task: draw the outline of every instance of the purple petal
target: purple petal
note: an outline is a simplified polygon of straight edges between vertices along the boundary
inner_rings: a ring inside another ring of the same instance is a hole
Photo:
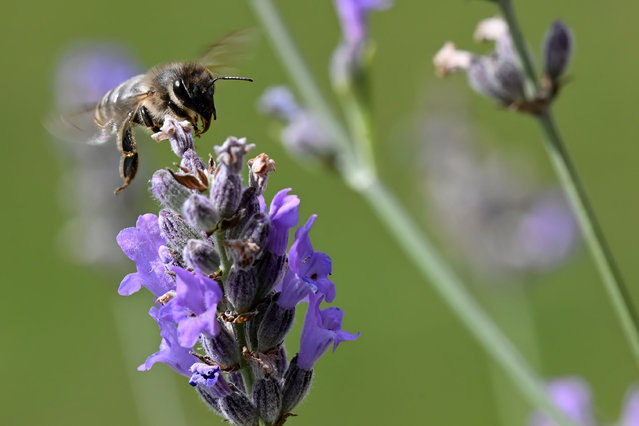
[[[189,367],[197,361],[197,358],[190,354],[190,349],[182,347],[178,344],[177,331],[175,324],[169,321],[162,320],[162,314],[155,306],[149,311],[149,315],[157,321],[160,327],[162,339],[160,346],[160,350],[148,357],[144,363],[138,367],[139,371],[149,370],[155,363],[160,362],[167,364],[179,374],[190,377]]]
[[[622,416],[619,426],[632,426],[639,425],[639,387],[635,386],[628,391],[626,395]]]
[[[572,420],[577,424],[581,426],[596,426],[595,417],[593,413],[591,391],[589,386],[583,379],[576,377],[568,377],[553,380],[549,382],[547,388],[552,401]],[[539,413],[534,413],[529,422],[529,426],[554,426],[555,424],[546,415]]]
[[[341,341],[357,339],[360,334],[355,335],[341,330],[341,325],[343,313],[340,309],[334,307],[330,307],[323,310],[318,309],[324,297],[320,295],[311,295],[307,312],[300,340],[300,349],[297,362],[299,367],[308,370],[312,369],[314,364],[323,354],[333,341],[334,351]]]
[[[367,36],[367,24],[368,14],[374,10],[384,10],[391,6],[390,0],[336,0],[335,4],[342,27],[344,38],[348,44],[360,44]]]
[[[138,273],[130,273],[124,277],[118,289],[118,294],[124,296],[128,296],[140,290],[144,282]]]
[[[296,225],[299,219],[299,212],[298,214],[300,200],[296,195],[286,195],[292,189],[288,188],[280,191],[275,195],[271,203],[269,211],[269,218],[272,225],[267,245],[267,249],[274,254],[281,255],[285,253],[288,243],[288,236],[290,228]]]

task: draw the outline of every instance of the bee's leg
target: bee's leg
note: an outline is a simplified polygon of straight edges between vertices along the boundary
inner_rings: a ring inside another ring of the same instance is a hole
[[[150,114],[148,110],[145,106],[141,106],[138,111],[134,118],[134,122],[145,126],[155,133],[159,132],[161,125],[155,122]]]
[[[133,132],[131,120],[125,120],[118,130],[118,148],[121,152],[120,165],[119,169],[120,175],[124,182],[119,188],[115,189],[114,193],[116,194],[129,186],[137,171],[139,163],[136,144]]]

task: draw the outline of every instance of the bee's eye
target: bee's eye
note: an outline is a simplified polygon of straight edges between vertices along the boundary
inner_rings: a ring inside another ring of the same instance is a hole
[[[173,90],[175,94],[178,98],[184,102],[189,100],[190,96],[184,85],[184,83],[182,79],[178,79],[174,81],[173,86]]]

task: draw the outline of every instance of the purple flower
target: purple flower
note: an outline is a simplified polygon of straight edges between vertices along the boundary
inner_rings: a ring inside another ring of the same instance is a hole
[[[584,380],[578,377],[567,377],[550,381],[547,388],[552,400],[562,412],[578,426],[595,426],[600,424],[595,417],[592,394],[590,387]],[[639,425],[639,387],[635,386],[627,392],[621,417],[617,424],[620,426],[632,426]],[[547,416],[536,411],[530,418],[528,424],[530,426],[555,426],[554,422],[550,420]]]
[[[190,371],[193,373],[189,381],[189,384],[194,387],[199,385],[200,386],[213,387],[217,382],[220,377],[220,366],[214,366],[202,363],[195,363],[190,367]]]
[[[315,363],[323,354],[332,342],[334,352],[340,342],[358,339],[361,333],[353,334],[341,330],[341,326],[343,315],[343,311],[336,307],[330,307],[320,310],[319,307],[323,299],[323,295],[310,295],[310,301],[300,339],[300,350],[298,354],[297,364],[301,368],[307,370],[312,369]]]
[[[371,11],[378,10],[384,10],[390,7],[392,3],[388,0],[335,0],[335,5],[342,28],[344,39],[347,44],[359,46],[363,43],[367,36],[367,23],[368,15]]]
[[[152,214],[146,214],[139,217],[134,227],[124,229],[117,235],[117,242],[125,254],[136,263],[137,272],[129,274],[123,279],[118,290],[118,294],[127,296],[139,291],[142,286],[146,287],[151,293],[158,297],[175,288],[173,280],[166,272],[166,266],[159,253],[166,243],[161,236],[158,221],[158,217]]]
[[[222,293],[216,281],[199,273],[192,273],[180,267],[175,266],[171,268],[176,273],[176,296],[162,310],[162,317],[166,317],[178,324],[177,330],[178,342],[183,348],[193,348],[201,333],[211,337],[215,336],[218,332],[219,328],[216,311],[218,302],[222,299]]]
[[[558,407],[564,413],[579,426],[595,426],[596,423],[592,408],[592,394],[589,386],[583,379],[576,377],[568,377],[552,380],[547,387],[548,391],[552,400]],[[529,426],[554,426],[555,424],[546,416],[540,413],[534,413],[529,422]]]
[[[639,425],[639,386],[635,386],[628,391],[626,395],[623,412],[620,421],[619,426],[630,426]]]
[[[342,28],[343,40],[333,53],[331,68],[331,72],[334,84],[338,86],[342,86],[351,80],[352,76],[358,73],[362,67],[363,54],[368,34],[368,14],[374,10],[384,10],[391,6],[391,1],[387,0],[335,0],[335,5]]]
[[[298,229],[295,234],[295,241],[291,247],[289,253],[289,266],[297,275],[312,288],[314,292],[320,292],[330,304],[335,298],[335,288],[333,282],[326,277],[332,273],[332,263],[330,257],[324,253],[314,251],[308,235],[317,215],[312,215],[304,226]]]
[[[280,191],[275,195],[271,203],[269,211],[269,217],[272,226],[268,238],[267,248],[272,254],[281,255],[285,253],[288,243],[288,236],[290,228],[296,225],[299,219],[299,212],[298,214],[300,200],[296,195],[286,195],[292,189],[288,188]]]
[[[178,344],[177,331],[174,323],[162,317],[159,310],[153,306],[148,314],[160,325],[162,341],[161,339],[160,350],[147,358],[144,364],[138,366],[138,371],[148,371],[157,362],[165,363],[178,373],[186,377],[190,377],[190,366],[197,362],[197,358],[190,354],[190,349],[185,348]]]

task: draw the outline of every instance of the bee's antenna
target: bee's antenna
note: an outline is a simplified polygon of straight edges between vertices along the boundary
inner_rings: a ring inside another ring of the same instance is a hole
[[[216,81],[221,79],[224,80],[242,80],[246,81],[253,82],[253,79],[245,77],[229,76],[223,76],[214,78],[211,84],[212,86],[215,82]]]

